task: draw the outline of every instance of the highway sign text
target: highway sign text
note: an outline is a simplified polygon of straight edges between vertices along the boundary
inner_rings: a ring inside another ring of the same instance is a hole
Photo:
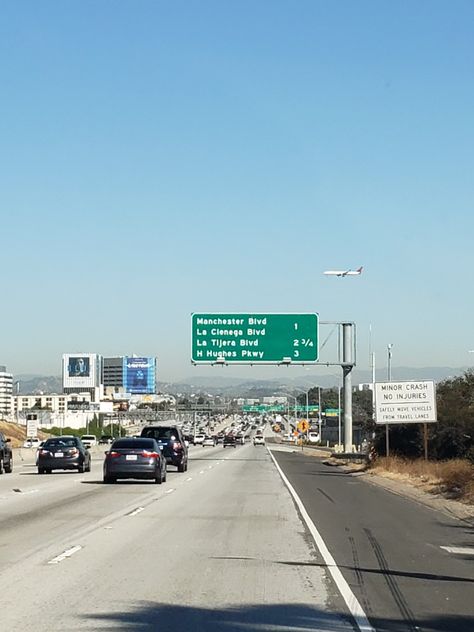
[[[318,313],[290,314],[271,314],[249,313],[215,314],[193,313],[192,318],[192,363],[212,363],[216,362],[250,364],[262,363],[273,364],[287,363],[298,364],[313,363],[318,361]]]
[[[406,382],[384,382],[375,384],[375,418],[377,424],[397,424],[437,422],[435,387],[433,381],[408,381]]]

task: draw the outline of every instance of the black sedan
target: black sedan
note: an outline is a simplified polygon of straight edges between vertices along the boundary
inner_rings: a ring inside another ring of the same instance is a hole
[[[37,458],[38,474],[49,474],[54,470],[61,469],[63,470],[76,469],[81,473],[85,471],[88,472],[91,470],[91,456],[88,450],[84,446],[79,438],[74,436],[61,436],[47,439],[38,452]]]
[[[231,446],[235,448],[236,446],[236,439],[235,435],[231,434],[228,434],[224,436],[223,443],[223,448]]]
[[[105,454],[103,482],[108,483],[113,483],[120,479],[130,478],[139,479],[153,479],[156,483],[160,484],[166,481],[166,459],[156,440],[151,438],[123,438],[116,440]]]

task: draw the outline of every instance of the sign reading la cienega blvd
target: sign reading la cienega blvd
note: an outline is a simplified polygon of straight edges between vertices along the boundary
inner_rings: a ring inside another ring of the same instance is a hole
[[[279,364],[283,363],[302,364],[318,362],[318,313],[284,314],[238,313],[225,314],[221,313],[192,313],[192,362],[196,364],[232,363],[249,364]]]
[[[391,382],[375,383],[375,420],[377,424],[384,424],[428,423],[437,421],[435,385],[433,381],[408,381],[404,382]]]

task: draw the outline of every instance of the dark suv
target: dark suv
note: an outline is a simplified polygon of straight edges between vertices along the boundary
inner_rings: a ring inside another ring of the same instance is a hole
[[[13,468],[13,462],[12,451],[10,445],[10,438],[6,438],[4,434],[0,432],[0,475],[4,471],[7,473],[11,473]]]
[[[152,438],[156,440],[159,446],[162,446],[163,453],[166,458],[167,463],[171,464],[177,467],[178,472],[186,472],[188,464],[188,450],[183,433],[177,425],[150,425],[144,427],[141,432],[141,437]]]

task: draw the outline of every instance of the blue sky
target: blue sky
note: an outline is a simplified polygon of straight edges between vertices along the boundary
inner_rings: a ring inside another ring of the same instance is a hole
[[[474,220],[474,81],[474,4],[469,1],[175,1],[12,1],[2,2],[0,26],[1,135],[0,182],[3,303],[0,315],[0,362],[16,373],[59,373],[61,353],[83,350],[111,355],[132,353],[158,355],[160,378],[171,379],[220,370],[190,367],[190,314],[194,311],[318,311],[322,320],[352,320],[357,323],[359,368],[368,366],[368,330],[371,323],[378,366],[385,364],[387,342],[393,343],[393,366],[466,366],[473,360],[467,350],[474,348],[472,275]],[[343,279],[323,277],[324,269],[364,266],[363,276]],[[274,376],[280,368],[226,368],[227,375]]]

